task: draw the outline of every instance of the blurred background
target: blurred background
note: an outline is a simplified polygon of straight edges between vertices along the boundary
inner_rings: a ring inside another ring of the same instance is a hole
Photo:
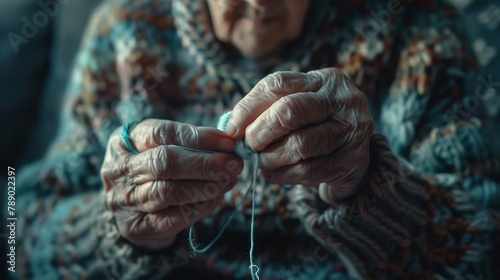
[[[24,164],[40,158],[58,131],[58,117],[63,94],[71,71],[74,56],[79,46],[86,23],[92,11],[102,0],[0,0],[0,123],[3,127],[0,139],[0,165],[4,171],[0,172],[0,185],[6,182],[7,166],[18,168]],[[480,69],[478,75],[468,83],[470,94],[485,80],[492,82],[491,95],[485,100],[481,100],[492,119],[493,124],[500,124],[500,2],[496,0],[447,0],[462,13],[466,23],[471,49],[475,52]],[[5,246],[5,229],[0,229],[0,246]],[[1,249],[0,261],[5,267],[5,251]],[[6,268],[0,271],[0,279],[6,279]],[[6,193],[3,189],[0,193],[1,202]],[[496,137],[500,138],[500,129],[497,129]]]

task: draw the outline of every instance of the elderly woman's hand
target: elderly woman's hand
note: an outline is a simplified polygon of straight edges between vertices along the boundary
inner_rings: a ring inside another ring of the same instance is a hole
[[[234,186],[243,166],[241,159],[230,153],[234,147],[234,141],[224,133],[212,128],[206,128],[164,120],[145,120],[132,127],[129,134],[131,140],[139,153],[134,155],[123,145],[118,129],[110,138],[101,171],[101,176],[107,196],[107,202],[115,218],[117,226],[122,236],[141,248],[150,249],[161,249],[171,244],[179,232],[192,223],[194,203],[199,210],[197,220],[209,215],[219,204],[224,194]],[[195,152],[170,145],[181,146],[196,149],[221,152],[210,153]]]
[[[374,125],[365,97],[339,69],[330,68],[307,73],[281,72],[269,75],[258,83],[235,107],[227,127],[226,132],[237,140],[244,138],[250,147],[261,154],[261,174],[271,181],[282,184],[319,185],[320,196],[325,202],[334,203],[354,193],[364,177],[369,163],[369,143]]]

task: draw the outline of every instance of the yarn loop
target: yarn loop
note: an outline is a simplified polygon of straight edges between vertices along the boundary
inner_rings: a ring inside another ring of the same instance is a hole
[[[260,160],[259,154],[255,152],[246,144],[244,140],[235,141],[234,153],[250,164],[253,164],[253,176],[252,181],[241,200],[236,206],[214,239],[206,246],[200,249],[194,245],[193,230],[197,215],[198,209],[194,207],[194,216],[189,231],[189,242],[192,250],[197,253],[203,253],[208,251],[220,238],[233,218],[239,208],[248,196],[251,190],[252,190],[251,224],[249,260],[250,264],[249,268],[253,280],[259,280],[258,272],[259,268],[254,262],[253,258],[254,242],[254,231],[255,209],[255,183],[259,166]],[[220,118],[217,127],[219,130],[224,131],[231,116],[232,111],[226,111]],[[188,149],[192,151],[198,151],[193,149]],[[200,150],[199,152],[205,152]]]

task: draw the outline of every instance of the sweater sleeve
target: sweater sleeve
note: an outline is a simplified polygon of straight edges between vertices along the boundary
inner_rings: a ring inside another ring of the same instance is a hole
[[[125,102],[121,96],[129,94],[131,90],[137,90],[136,96],[144,96],[140,89],[130,87],[133,80],[132,70],[122,66],[117,55],[120,41],[117,36],[128,36],[126,31],[135,32],[132,28],[125,28],[130,22],[126,20],[127,12],[114,1],[108,1],[95,11],[86,32],[67,93],[66,108],[61,119],[61,131],[56,143],[42,160],[24,167],[18,177],[18,207],[20,214],[17,232],[18,267],[16,275],[20,278],[47,279],[74,279],[87,277],[93,279],[134,279],[162,277],[174,268],[186,254],[181,238],[166,250],[158,253],[142,252],[120,236],[111,213],[107,208],[100,176],[100,168],[107,141],[111,132],[123,123],[123,118],[119,111]],[[158,8],[159,13],[167,11]],[[135,19],[140,21],[142,15]]]
[[[496,279],[492,260],[500,228],[498,201],[500,197],[499,183],[495,179],[499,166],[491,155],[491,147],[482,131],[484,123],[477,118],[458,118],[450,112],[463,102],[464,80],[469,70],[463,42],[459,41],[460,35],[459,24],[452,11],[447,8],[439,7],[444,14],[434,17],[440,20],[428,27],[422,22],[418,28],[408,28],[414,35],[402,53],[397,72],[389,95],[382,109],[382,134],[376,133],[371,137],[370,152],[371,163],[367,175],[367,182],[358,193],[336,207],[322,203],[314,189],[303,187],[296,188],[293,203],[301,220],[310,234],[324,246],[336,252],[343,260],[352,276],[364,279]]]

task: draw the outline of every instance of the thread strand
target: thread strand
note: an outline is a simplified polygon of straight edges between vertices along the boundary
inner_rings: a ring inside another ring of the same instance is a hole
[[[199,248],[194,244],[193,231],[198,212],[196,205],[194,207],[193,219],[189,231],[189,243],[193,251],[197,253],[205,253],[219,240],[240,207],[247,198],[251,190],[252,192],[252,204],[251,213],[250,236],[250,241],[249,260],[250,264],[249,268],[251,274],[252,280],[260,280],[258,275],[259,269],[258,265],[254,264],[254,260],[253,255],[255,242],[254,241],[255,208],[256,186],[255,188],[258,170],[260,162],[260,157],[258,153],[254,152],[247,146],[243,140],[236,142],[235,149],[235,153],[243,159],[248,160],[253,163],[253,169],[252,180],[244,195],[235,207],[230,215],[214,239],[207,245],[203,248]],[[220,130],[224,131],[231,115],[231,111],[228,111],[221,116],[217,127]],[[205,151],[174,145],[171,146],[195,152],[201,152],[214,153],[210,151]]]

